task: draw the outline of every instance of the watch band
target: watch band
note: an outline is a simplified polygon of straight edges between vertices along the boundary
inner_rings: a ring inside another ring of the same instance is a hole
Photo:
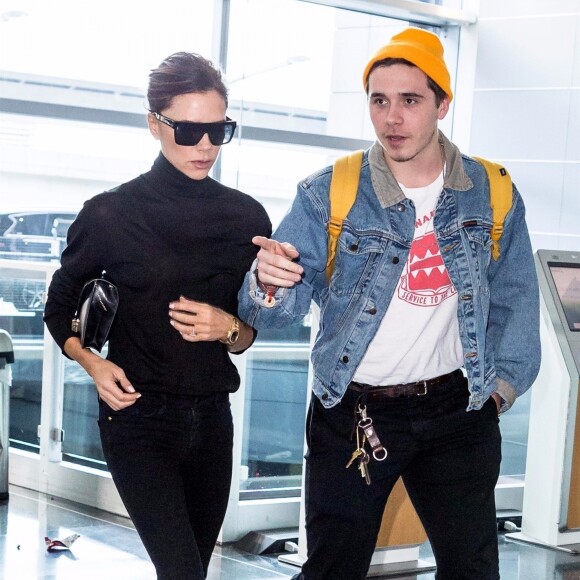
[[[236,343],[239,338],[240,332],[238,319],[236,317],[232,317],[232,323],[225,337],[219,340],[224,344],[228,346],[232,346]]]

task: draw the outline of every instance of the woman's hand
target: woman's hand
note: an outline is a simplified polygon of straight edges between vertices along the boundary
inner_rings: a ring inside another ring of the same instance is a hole
[[[112,409],[116,411],[123,409],[133,404],[142,395],[137,393],[126,376],[122,368],[94,353],[89,349],[82,348],[80,341],[77,337],[70,337],[65,344],[65,351],[70,357],[78,362],[92,378],[95,383],[99,397]]]
[[[183,339],[189,342],[216,341],[225,341],[235,319],[232,315],[214,306],[180,297],[178,301],[171,302],[169,306],[170,323],[181,335]],[[254,337],[254,332],[252,328],[238,319],[239,335],[234,344],[228,344],[227,347],[230,352],[239,352],[245,350],[252,344]]]
[[[100,399],[104,401],[110,408],[116,411],[123,409],[133,404],[141,395],[135,391],[122,369],[110,361],[97,357],[100,361],[96,361],[91,365],[89,373],[95,382]]]
[[[218,308],[205,303],[198,302],[181,297],[178,301],[172,302],[169,306],[169,315],[171,324],[182,336],[186,340],[190,342],[209,341],[213,341],[224,339],[227,335],[232,323],[232,316],[224,311]]]

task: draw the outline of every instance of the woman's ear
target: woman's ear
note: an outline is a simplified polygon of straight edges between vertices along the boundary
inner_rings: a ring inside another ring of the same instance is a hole
[[[149,112],[147,115],[147,122],[150,132],[155,139],[158,140],[160,139],[159,132],[159,126],[158,121],[153,114],[154,113]]]

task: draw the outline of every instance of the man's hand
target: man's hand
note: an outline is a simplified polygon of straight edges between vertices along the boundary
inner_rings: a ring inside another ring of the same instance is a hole
[[[258,263],[258,279],[260,283],[266,286],[271,286],[287,288],[291,288],[302,279],[303,269],[299,264],[293,261],[299,257],[299,253],[294,246],[286,242],[283,243],[260,236],[256,236],[251,240],[254,244],[260,247],[257,257]]]
[[[493,392],[491,396],[495,402],[496,404],[498,414],[500,413],[500,409],[502,404],[502,399],[500,395],[496,392]]]

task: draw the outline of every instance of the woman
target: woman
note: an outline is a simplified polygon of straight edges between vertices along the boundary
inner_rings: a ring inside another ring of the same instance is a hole
[[[222,145],[231,141],[236,123],[226,117],[227,90],[217,69],[200,55],[180,52],[170,56],[150,74],[147,123],[161,150],[150,171],[87,201],[70,229],[67,248],[50,285],[44,320],[65,355],[79,362],[95,382],[99,398],[99,425],[104,456],[121,498],[155,566],[159,580],[202,579],[205,575],[225,513],[231,480],[233,433],[229,394],[239,388],[239,375],[228,354],[241,352],[252,344],[255,331],[237,318],[237,292],[257,252],[250,239],[255,235],[270,236],[271,223],[263,207],[251,197],[222,185],[208,176]],[[100,275],[102,271],[119,289],[119,308],[110,334],[107,360],[81,346],[78,336],[71,331],[71,321],[83,283]]]

